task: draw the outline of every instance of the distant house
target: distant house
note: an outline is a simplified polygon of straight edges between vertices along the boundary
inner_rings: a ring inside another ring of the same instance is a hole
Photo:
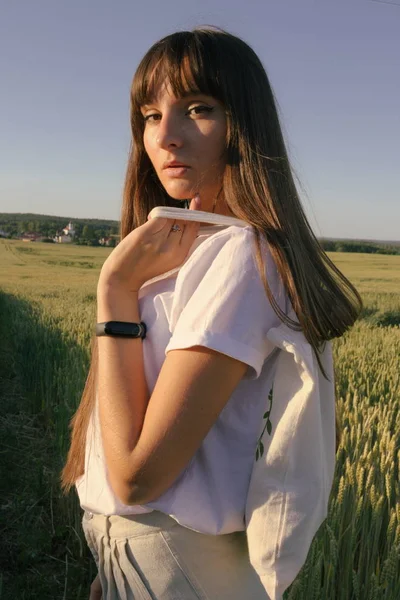
[[[56,234],[54,238],[52,239],[57,243],[70,243],[74,240],[73,239],[71,236],[67,235],[62,235]]]
[[[73,237],[75,236],[75,230],[72,222],[68,222],[70,223],[63,229],[64,234]]]
[[[55,243],[70,243],[73,241],[75,234],[75,229],[72,222],[69,222],[67,226],[63,229],[61,233],[58,231],[53,239]]]
[[[24,242],[40,242],[44,240],[46,236],[41,235],[43,234],[37,233],[24,233],[20,239]]]
[[[0,229],[0,237],[9,237],[10,235],[9,233],[4,231]]]
[[[105,246],[110,246],[111,243],[113,238],[109,237],[103,237],[99,239],[99,244]]]

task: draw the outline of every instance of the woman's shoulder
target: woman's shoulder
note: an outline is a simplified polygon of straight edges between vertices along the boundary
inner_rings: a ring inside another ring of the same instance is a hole
[[[256,235],[251,225],[245,226],[231,225],[206,237],[202,242],[200,238],[194,249],[189,255],[180,270],[177,280],[177,288],[191,284],[195,287],[206,276],[209,281],[214,281],[213,285],[219,286],[231,278],[237,279],[246,277],[249,282],[259,279],[256,256]],[[271,259],[264,239],[261,235],[261,250],[265,269],[273,273]]]
[[[251,244],[255,237],[252,225],[244,226],[231,225],[221,230],[206,236],[202,242],[200,234],[199,239],[200,242],[190,256],[191,263],[201,261],[202,259],[208,261],[212,258],[218,255],[223,248],[233,251],[236,247],[246,247],[251,248]]]
[[[228,240],[232,238],[242,238],[246,237],[250,235],[254,235],[253,227],[249,224],[244,226],[242,225],[230,225],[225,227],[219,231],[214,233],[209,236],[208,240]]]

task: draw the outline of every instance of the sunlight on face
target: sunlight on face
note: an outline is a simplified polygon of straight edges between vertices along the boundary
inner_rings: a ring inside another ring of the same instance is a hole
[[[226,162],[225,155],[227,126],[225,112],[222,105],[215,98],[199,93],[177,98],[172,94],[169,85],[164,82],[153,101],[140,109],[145,120],[144,137],[143,135],[145,149],[162,184],[169,195],[175,199],[182,200],[193,197],[199,191],[202,201],[202,209],[207,211],[220,189]]]

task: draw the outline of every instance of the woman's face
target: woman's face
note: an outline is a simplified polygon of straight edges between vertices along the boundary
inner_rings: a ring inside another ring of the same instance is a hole
[[[145,120],[143,137],[145,149],[162,184],[168,194],[174,199],[181,200],[191,198],[196,192],[200,193],[202,210],[212,210],[213,202],[221,187],[226,161],[224,156],[226,145],[226,117],[223,107],[215,98],[201,94],[192,94],[182,98],[176,98],[172,93],[168,83],[164,83],[159,89],[154,100],[140,109]]]

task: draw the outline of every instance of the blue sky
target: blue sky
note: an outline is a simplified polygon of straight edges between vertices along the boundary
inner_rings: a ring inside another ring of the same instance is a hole
[[[156,40],[176,30],[191,29],[197,25],[214,24],[240,36],[254,48],[264,64],[278,100],[290,158],[301,183],[299,190],[307,213],[318,236],[400,240],[400,0],[393,0],[398,6],[370,0],[255,0],[233,2],[229,0],[155,0],[148,2],[121,0],[18,0],[2,3],[0,21],[0,212],[30,212],[70,217],[119,219],[122,188],[129,145],[129,87],[134,72],[143,54]]]

